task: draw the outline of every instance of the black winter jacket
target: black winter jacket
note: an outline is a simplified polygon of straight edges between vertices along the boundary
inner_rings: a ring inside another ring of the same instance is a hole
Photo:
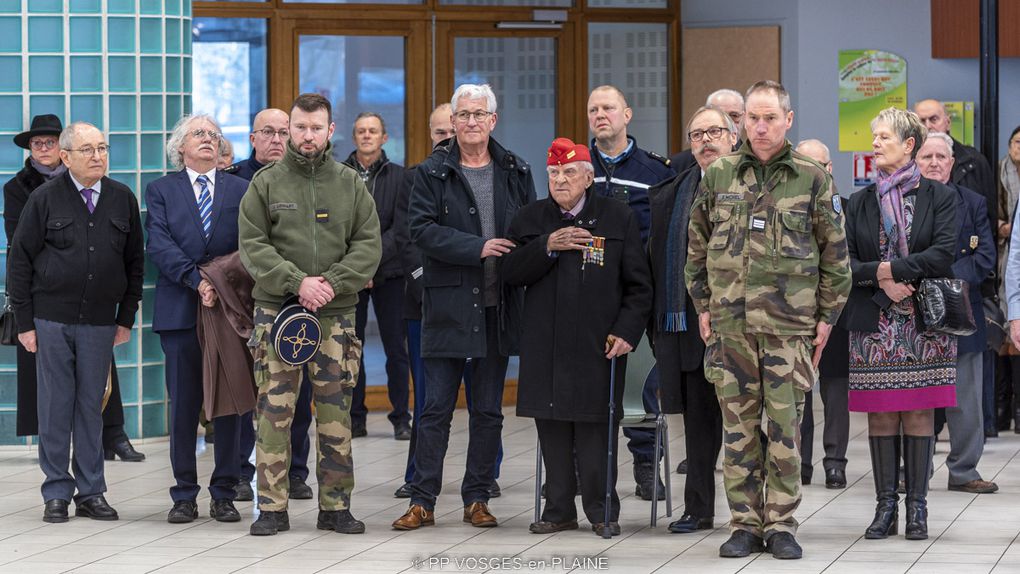
[[[486,343],[483,262],[480,256],[484,243],[477,203],[460,167],[460,150],[455,138],[446,146],[437,148],[416,170],[409,205],[409,238],[421,250],[423,259],[422,357],[479,358],[486,356]],[[536,193],[530,165],[490,137],[488,148],[494,167],[494,196],[496,237],[505,237],[511,221],[521,207],[535,201]],[[522,288],[504,286],[501,282],[498,309],[499,351],[503,355],[517,355],[523,295]]]

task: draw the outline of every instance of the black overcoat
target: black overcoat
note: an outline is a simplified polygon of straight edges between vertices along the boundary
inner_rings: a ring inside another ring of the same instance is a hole
[[[549,197],[522,209],[511,224],[508,237],[519,246],[501,260],[502,276],[509,285],[526,286],[518,384],[517,416],[579,422],[603,422],[607,421],[610,374],[610,361],[605,358],[606,336],[613,334],[621,337],[632,345],[636,345],[646,327],[652,304],[651,279],[636,217],[631,209],[619,201],[592,194],[589,188],[583,209],[573,221],[564,220],[559,206]],[[605,237],[604,264],[582,263],[582,251],[561,251],[555,258],[546,252],[549,233],[568,225],[576,225],[589,230],[593,236]],[[616,386],[617,418],[621,416],[626,361],[618,359]]]

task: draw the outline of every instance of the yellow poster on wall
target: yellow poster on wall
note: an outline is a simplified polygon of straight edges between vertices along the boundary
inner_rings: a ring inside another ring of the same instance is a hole
[[[974,102],[952,101],[945,101],[943,103],[951,120],[950,135],[955,139],[960,142],[970,146],[974,146]]]
[[[893,53],[875,50],[840,50],[839,55],[839,151],[868,151],[872,149],[870,122],[882,109],[889,107],[907,108],[907,95],[906,88],[907,64],[903,58]]]

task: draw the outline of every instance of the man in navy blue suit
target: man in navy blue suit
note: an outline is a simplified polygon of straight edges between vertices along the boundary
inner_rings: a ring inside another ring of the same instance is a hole
[[[199,490],[195,449],[199,416],[203,403],[202,352],[196,330],[197,308],[200,296],[213,287],[200,276],[198,267],[216,257],[238,251],[238,207],[248,182],[216,169],[221,132],[215,121],[205,114],[183,117],[177,124],[167,144],[167,155],[172,165],[181,170],[151,182],[144,191],[148,210],[146,221],[148,257],[160,272],[157,280],[152,329],[158,333],[166,359],[165,368],[167,390],[170,398],[170,456],[176,483],[169,491],[174,504],[167,517],[169,523],[189,523],[199,516],[196,501]],[[211,497],[210,516],[220,522],[237,522],[241,517],[232,503],[239,474],[239,415],[215,417],[214,467],[209,488]]]

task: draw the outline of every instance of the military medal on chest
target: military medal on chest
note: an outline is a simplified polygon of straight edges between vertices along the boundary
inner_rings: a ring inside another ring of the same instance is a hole
[[[604,267],[605,257],[605,237],[593,236],[589,242],[583,253],[582,270],[584,265],[589,263]]]

